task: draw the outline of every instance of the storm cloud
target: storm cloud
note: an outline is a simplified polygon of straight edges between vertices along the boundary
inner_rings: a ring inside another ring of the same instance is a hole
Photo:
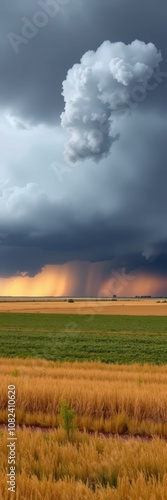
[[[140,99],[141,92],[149,87],[148,82],[152,78],[154,71],[162,60],[161,54],[152,43],[146,44],[138,40],[134,40],[131,44],[127,45],[121,42],[113,43],[106,41],[98,48],[96,52],[90,51],[83,55],[80,64],[76,64],[68,72],[66,80],[63,83],[63,94],[65,102],[65,110],[61,116],[62,126],[70,132],[71,137],[65,149],[65,159],[75,162],[80,159],[93,158],[96,162],[109,154],[112,145],[118,137],[115,132],[119,115],[128,108],[133,108]]]
[[[166,192],[167,178],[166,160],[167,154],[167,65],[166,28],[167,6],[164,0],[149,1],[97,0],[69,0],[67,4],[58,2],[59,8],[55,16],[48,15],[48,21],[25,43],[19,44],[17,54],[13,48],[9,34],[25,37],[23,26],[26,20],[33,24],[42,8],[38,1],[15,0],[14,4],[7,0],[1,3],[1,14],[0,63],[1,67],[0,90],[0,138],[1,142],[0,165],[0,276],[16,276],[26,273],[33,278],[44,267],[78,262],[77,267],[82,282],[86,263],[103,263],[103,276],[107,282],[108,277],[113,269],[125,268],[128,273],[138,272],[160,276],[167,276],[167,232],[166,228],[167,200]],[[133,92],[137,85],[143,89],[136,101]],[[80,284],[80,293],[87,289]],[[49,5],[49,0],[43,0],[43,4]],[[66,147],[66,160],[62,155]],[[61,127],[61,115],[65,129]],[[64,98],[67,106],[64,111]]]

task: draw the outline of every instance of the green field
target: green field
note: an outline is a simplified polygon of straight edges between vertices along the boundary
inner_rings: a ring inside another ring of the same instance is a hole
[[[67,315],[15,313],[0,313],[0,357],[23,357],[21,358],[34,357],[43,358],[48,360],[73,361],[97,360],[109,363],[135,363],[133,362],[163,364],[167,364],[167,317],[118,316],[108,316],[99,315],[95,316],[85,315]]]

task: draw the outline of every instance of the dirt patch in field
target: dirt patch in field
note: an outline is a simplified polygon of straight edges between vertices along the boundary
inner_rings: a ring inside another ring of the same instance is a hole
[[[84,432],[86,431],[79,430],[80,433],[87,435],[91,437],[97,437],[105,439],[117,439],[119,438],[126,441],[133,439],[140,441],[151,441],[157,437],[161,439],[166,442],[167,442],[167,437],[162,437],[155,435],[154,436],[142,434],[132,434],[128,433],[124,434],[115,434],[99,432],[89,431]],[[56,428],[52,427],[46,427],[23,425],[25,426],[18,426],[17,425],[16,430],[29,430],[33,432],[35,432],[40,431],[44,433],[53,432],[57,430]],[[0,424],[0,430],[4,431],[8,429],[8,428],[7,424]]]
[[[130,315],[153,316],[167,316],[167,303],[157,303],[157,300],[151,299],[153,300],[118,300],[118,302],[106,301],[76,301],[73,303],[46,300],[22,301],[11,300],[9,301],[0,301],[0,312],[34,313],[71,314],[82,314],[122,315]]]

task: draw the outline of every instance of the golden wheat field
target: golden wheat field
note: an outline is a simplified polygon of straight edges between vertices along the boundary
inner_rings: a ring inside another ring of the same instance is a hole
[[[75,300],[75,302],[71,304],[66,301],[35,299],[30,301],[21,299],[20,300],[16,299],[4,301],[1,297],[0,304],[0,312],[32,313],[73,314],[85,314],[124,315],[159,316],[167,316],[167,303],[159,302],[155,299],[143,299],[119,300],[115,302],[110,301],[92,300]]]
[[[18,426],[23,424],[50,427],[59,426],[59,410],[62,399],[66,400],[71,408],[74,408],[76,415],[76,423],[81,430],[94,431],[106,433],[156,435],[167,437],[167,366],[143,365],[108,365],[98,362],[72,363],[62,363],[33,359],[22,360],[14,358],[15,359],[1,359],[0,366],[1,389],[0,396],[0,424],[7,422],[7,386],[13,383],[16,387],[16,413]]]
[[[86,434],[82,434],[76,431],[71,442],[67,441],[65,433],[62,429],[48,433],[37,431],[33,433],[29,430],[17,430],[17,492],[15,498],[19,500],[111,500],[165,500],[167,489],[167,444],[158,438],[150,442],[144,442],[133,439],[125,442],[119,438],[110,440],[97,437],[91,437]],[[1,474],[0,491],[0,500],[7,500],[12,498],[7,490],[6,483],[7,464],[6,453],[6,447],[7,431],[1,432],[1,451],[0,470]]]
[[[98,362],[72,363],[58,363],[35,359],[1,359],[0,364],[1,390],[0,395],[0,442],[0,500],[35,500],[167,500],[167,427],[167,366],[143,365],[109,365]],[[12,383],[16,388],[16,494],[12,495],[7,488],[7,473],[8,469],[7,456],[7,389]],[[75,422],[76,428],[69,439],[61,424],[59,410],[62,399],[66,400],[75,411]]]

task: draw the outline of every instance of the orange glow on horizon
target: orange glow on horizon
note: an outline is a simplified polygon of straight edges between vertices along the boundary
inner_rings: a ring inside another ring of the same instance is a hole
[[[67,264],[63,266],[47,266],[42,269],[39,273],[32,277],[26,275],[18,276],[14,276],[7,278],[0,278],[0,291],[1,296],[57,296],[70,295],[72,292],[73,286],[75,286],[75,274],[70,266]]]
[[[9,277],[0,277],[0,296],[38,296],[71,296],[102,297],[115,295],[120,296],[150,295],[152,296],[165,295],[165,291],[167,287],[167,282],[166,278],[147,274],[141,274],[137,271],[126,275],[123,269],[111,272],[108,278],[104,280],[104,274],[106,263],[104,262],[97,263],[79,262],[72,262],[62,265],[49,265],[45,267],[37,274],[33,278],[24,273],[22,275]]]
[[[158,296],[165,295],[165,291],[167,288],[167,281],[166,277],[162,277],[151,274],[146,273],[141,274],[137,271],[132,273],[126,274],[123,273],[121,269],[103,283],[102,292],[103,296],[116,294],[116,295],[124,297],[144,296]]]

